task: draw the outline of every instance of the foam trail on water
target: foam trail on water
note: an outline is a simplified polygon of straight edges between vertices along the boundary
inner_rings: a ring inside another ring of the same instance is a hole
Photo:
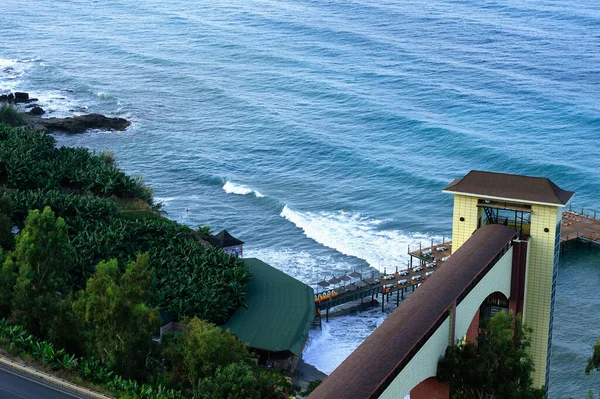
[[[27,60],[5,59],[0,57],[0,92],[9,92],[14,91],[19,86],[21,82],[19,78],[31,67],[31,62],[36,61],[36,59]]]
[[[47,113],[53,117],[70,117],[74,115],[86,114],[88,107],[83,105],[78,101],[74,99],[72,94],[65,90],[55,90],[39,91],[39,90],[31,94],[38,99],[39,104]]]
[[[174,197],[154,197],[155,202],[158,203],[163,203],[164,206],[166,206],[171,202],[177,198]]]
[[[389,271],[394,271],[396,267],[403,269],[407,267],[408,255],[408,246],[418,246],[419,242],[423,242],[426,247],[432,237],[422,234],[408,233],[398,230],[383,230],[379,227],[384,221],[363,216],[360,214],[341,211],[335,212],[318,212],[320,213],[294,211],[286,205],[280,215],[291,222],[304,231],[305,235],[321,244],[334,249],[343,254],[356,257],[365,260],[373,267],[381,271],[385,268]],[[435,242],[441,241],[441,237],[433,237]]]
[[[242,195],[254,194],[258,198],[264,197],[264,195],[258,191],[254,190],[247,186],[228,181],[224,184],[223,189],[224,191],[231,194]]]
[[[391,310],[386,309],[386,312],[381,312],[380,307],[376,307],[349,315],[339,317],[331,318],[329,322],[322,321],[322,330],[312,329],[309,332],[309,339],[303,353],[302,357],[305,362],[314,366],[324,373],[329,374],[343,362],[379,325],[385,321]]]
[[[301,281],[316,288],[316,282],[331,274],[338,275],[351,271],[356,268],[356,265],[346,261],[334,258],[329,255],[317,255],[304,251],[299,251],[288,248],[274,248],[270,247],[262,248],[256,248],[248,247],[243,250],[246,257],[259,258],[272,266]]]

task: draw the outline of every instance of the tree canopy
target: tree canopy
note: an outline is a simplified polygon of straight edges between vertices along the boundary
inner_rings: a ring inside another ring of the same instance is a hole
[[[196,386],[200,380],[206,377],[212,377],[219,367],[224,367],[232,363],[249,360],[249,352],[246,345],[242,343],[228,330],[224,331],[219,327],[197,318],[187,319],[182,323],[184,327],[183,332],[170,334],[166,339],[163,354],[171,372],[171,381],[182,388],[191,388]]]
[[[79,292],[77,299],[73,303],[73,310],[80,331],[83,336],[87,354],[100,359],[106,365],[126,377],[135,377],[139,378],[145,374],[145,366],[152,342],[152,332],[158,332],[160,325],[159,315],[157,308],[149,308],[144,302],[147,298],[152,279],[152,272],[148,267],[148,254],[138,255],[137,261],[128,263],[126,272],[120,276],[116,259],[99,263],[94,274],[87,282],[86,289]]]
[[[531,329],[523,325],[520,316],[515,317],[510,311],[508,315],[503,312],[499,312],[488,321],[484,334],[480,338],[478,345],[469,342],[448,347],[445,355],[438,363],[438,378],[449,383],[452,399],[512,398],[517,399],[532,399],[543,398],[543,390],[532,388],[532,374],[534,370],[534,363],[527,350],[530,344],[529,337]]]
[[[25,227],[17,237],[15,250],[11,257],[5,261],[6,269],[11,269],[18,274],[14,285],[12,303],[12,317],[19,323],[35,334],[43,336],[49,331],[52,320],[58,312],[61,296],[66,295],[69,290],[68,284],[73,257],[73,249],[70,244],[67,225],[61,217],[56,218],[50,207],[45,207],[42,213],[37,210],[30,211],[25,223]]]

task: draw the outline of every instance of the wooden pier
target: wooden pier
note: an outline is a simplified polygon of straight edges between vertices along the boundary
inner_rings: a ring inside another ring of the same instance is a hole
[[[315,294],[315,306],[321,318],[324,310],[327,321],[329,317],[329,309],[353,301],[363,300],[370,297],[369,301],[373,304],[375,299],[381,296],[381,304],[383,312],[386,301],[388,304],[395,294],[396,306],[400,303],[408,292],[412,292],[443,264],[450,255],[452,246],[451,241],[410,252],[411,258],[407,269],[375,277],[364,279],[336,288],[326,290]]]
[[[600,244],[600,220],[597,218],[596,211],[589,215],[585,215],[583,208],[579,214],[571,210],[563,212],[562,218],[561,237],[561,243],[564,247],[564,243],[574,240],[584,241],[584,242]]]

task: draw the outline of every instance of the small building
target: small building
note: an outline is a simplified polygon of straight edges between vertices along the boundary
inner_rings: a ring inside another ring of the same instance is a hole
[[[309,330],[316,314],[313,289],[307,285],[279,270],[255,258],[248,258],[243,261],[250,267],[252,274],[248,288],[245,301],[247,308],[240,307],[222,328],[231,330],[242,342],[247,343],[257,359],[259,365],[288,371],[294,371],[307,340]]]
[[[211,235],[209,239],[210,244],[215,247],[223,249],[225,253],[235,255],[239,257],[243,257],[243,246],[244,242],[234,237],[228,232],[225,230],[223,230],[215,235]]]
[[[184,326],[177,321],[177,316],[174,312],[163,309],[159,309],[160,327],[157,334],[153,334],[152,340],[159,343],[162,342],[163,335],[173,332],[179,332],[183,331]]]

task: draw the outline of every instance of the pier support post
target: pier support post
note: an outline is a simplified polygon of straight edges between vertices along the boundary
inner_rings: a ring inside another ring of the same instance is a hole
[[[404,300],[404,298],[405,288],[402,288],[401,291],[401,299]]]
[[[385,298],[383,296],[384,294],[382,293],[382,302],[381,300],[382,308],[382,312],[384,312],[385,300]]]
[[[329,307],[327,307],[326,310],[326,321],[329,322]]]
[[[371,307],[374,306],[374,296],[372,293],[371,298]]]
[[[397,302],[397,306],[399,306],[399,301],[400,301],[399,297],[400,293],[398,292],[401,290],[397,290],[396,293],[397,293],[396,297],[397,301],[395,302]]]

